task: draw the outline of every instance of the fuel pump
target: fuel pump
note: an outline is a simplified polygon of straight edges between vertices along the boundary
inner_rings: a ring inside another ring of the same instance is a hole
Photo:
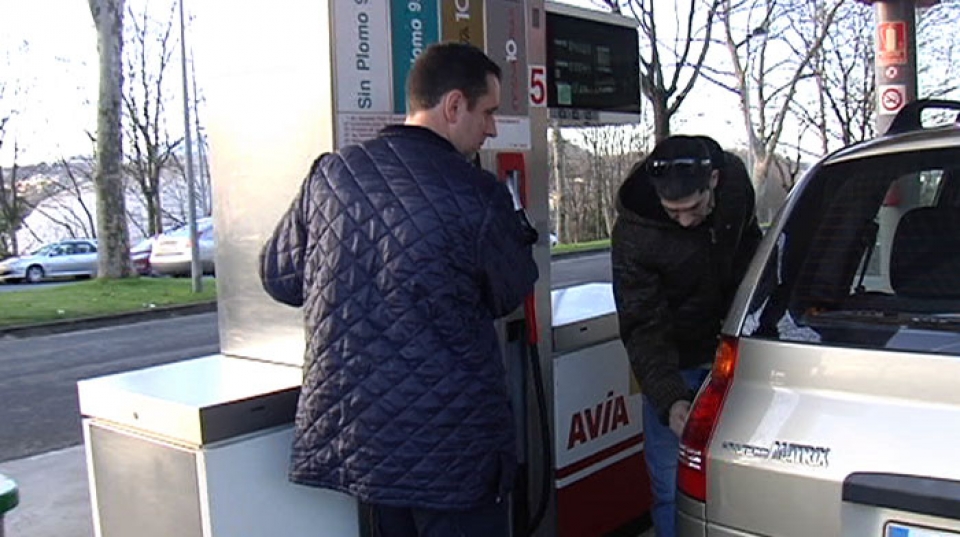
[[[518,473],[513,494],[513,537],[533,535],[545,517],[552,485],[550,479],[553,466],[552,448],[543,373],[540,363],[539,340],[535,294],[531,293],[524,302],[522,317],[507,322],[507,342],[516,346],[518,359],[515,367],[507,369],[513,373],[511,384],[519,440]],[[509,189],[515,212],[530,244],[537,243],[538,234],[526,211],[526,162],[522,152],[502,152],[497,155],[497,176]],[[531,510],[529,493],[530,479],[530,458],[526,441],[529,424],[526,413],[529,406],[527,395],[531,386],[533,390],[538,441],[533,444],[542,447],[539,459],[541,464],[536,507]],[[531,385],[527,383],[528,364]]]

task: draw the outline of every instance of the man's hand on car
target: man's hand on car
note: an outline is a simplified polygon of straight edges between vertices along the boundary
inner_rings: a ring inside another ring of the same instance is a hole
[[[671,405],[669,412],[669,428],[679,437],[680,437],[688,417],[691,406],[691,402],[684,400],[678,400]]]

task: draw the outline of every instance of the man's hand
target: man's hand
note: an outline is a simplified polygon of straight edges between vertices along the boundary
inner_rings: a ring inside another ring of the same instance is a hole
[[[680,437],[688,417],[691,406],[691,402],[684,400],[678,400],[671,405],[669,412],[669,428],[679,437]]]
[[[538,240],[540,236],[529,220],[525,210],[521,209],[516,212],[521,224],[524,238],[524,243],[527,245],[534,245]]]

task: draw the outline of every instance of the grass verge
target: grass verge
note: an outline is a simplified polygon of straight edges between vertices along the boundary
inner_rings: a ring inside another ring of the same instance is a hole
[[[567,244],[559,244],[553,247],[551,251],[551,255],[582,252],[597,250],[608,249],[610,248],[610,240],[608,239],[581,243]]]
[[[191,279],[155,278],[134,278],[121,280],[92,280],[64,286],[45,288],[32,288],[26,285],[15,291],[0,293],[0,327],[98,316],[147,310],[159,307],[212,301],[216,299],[216,287],[214,279],[203,279],[203,292],[195,294],[191,291]]]
[[[121,280],[93,280],[57,287],[37,287],[21,284],[16,290],[0,293],[0,327],[34,324],[53,321],[94,317],[113,314],[137,312],[165,306],[184,305],[216,300],[216,280],[207,278],[203,279],[203,291],[198,294],[191,293],[191,279],[157,278],[133,278]],[[553,255],[606,249],[611,246],[608,239],[583,243],[557,245],[552,250]]]

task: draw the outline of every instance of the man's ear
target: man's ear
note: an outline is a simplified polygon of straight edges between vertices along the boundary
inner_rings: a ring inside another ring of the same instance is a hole
[[[460,113],[467,103],[466,98],[463,92],[455,89],[448,92],[442,97],[441,101],[444,118],[447,123],[454,123],[458,120]]]
[[[709,181],[709,185],[711,189],[715,189],[717,187],[719,180],[719,171],[714,169],[711,173],[710,179]]]

